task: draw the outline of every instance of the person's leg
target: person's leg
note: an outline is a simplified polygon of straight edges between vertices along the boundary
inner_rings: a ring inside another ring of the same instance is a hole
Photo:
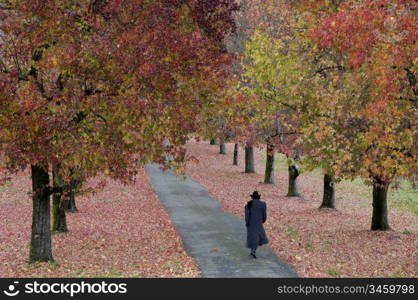
[[[251,257],[252,255],[255,259],[256,257],[256,251],[257,247],[253,248],[251,248]]]

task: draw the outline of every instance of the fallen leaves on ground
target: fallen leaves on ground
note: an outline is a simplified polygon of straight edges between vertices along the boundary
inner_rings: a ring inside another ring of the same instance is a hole
[[[240,148],[240,157],[239,166],[232,166],[233,144],[227,144],[227,155],[219,155],[219,146],[212,146],[207,142],[191,142],[188,146],[189,152],[199,160],[199,164],[189,164],[186,173],[207,188],[209,192],[220,200],[224,210],[242,216],[244,212],[244,206],[254,190],[258,190],[268,205],[268,219],[265,227],[270,240],[270,246],[281,259],[294,266],[299,275],[305,277],[418,277],[418,224],[416,215],[389,208],[389,223],[394,230],[386,232],[373,232],[369,230],[371,221],[371,199],[360,197],[354,192],[336,190],[337,210],[319,210],[322,194],[323,182],[321,176],[310,174],[302,174],[299,179],[299,189],[304,198],[286,197],[288,176],[286,171],[276,175],[276,184],[272,185],[263,184],[264,160],[265,152],[259,149],[255,149],[256,174],[244,174],[243,152]]]
[[[102,191],[94,195],[77,197],[79,213],[67,213],[68,233],[53,234],[53,252],[56,263],[42,263],[28,264],[28,260],[31,223],[30,177],[28,173],[17,174],[5,187],[0,187],[0,277],[199,277],[198,267],[193,259],[186,254],[182,242],[171,221],[167,212],[162,206],[149,184],[149,180],[144,170],[140,170],[136,183],[129,186],[110,180]],[[95,185],[100,179],[95,179],[89,183]]]

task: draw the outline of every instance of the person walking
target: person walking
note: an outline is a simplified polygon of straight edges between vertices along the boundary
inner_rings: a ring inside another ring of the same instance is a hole
[[[257,247],[269,242],[263,226],[267,218],[267,212],[266,203],[260,200],[261,196],[258,191],[254,191],[251,195],[252,200],[247,202],[245,206],[245,222],[247,230],[247,239],[246,246],[251,249],[250,255],[256,260],[256,253]]]

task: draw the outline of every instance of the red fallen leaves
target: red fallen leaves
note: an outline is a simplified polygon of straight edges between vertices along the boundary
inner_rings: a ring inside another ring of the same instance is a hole
[[[69,233],[53,235],[53,248],[56,264],[27,264],[27,256],[30,237],[31,203],[26,189],[30,186],[29,174],[19,174],[5,187],[0,187],[0,277],[93,277],[97,276],[124,277],[196,277],[200,275],[197,266],[185,252],[180,238],[175,230],[167,213],[150,187],[145,170],[140,170],[135,185],[128,186],[109,180],[105,188],[93,196],[81,196],[77,198],[78,213],[66,215],[69,228]],[[100,180],[95,178],[90,185],[96,185]]]
[[[370,204],[355,191],[343,190],[343,185],[337,186],[336,197],[338,210],[318,210],[322,197],[323,177],[316,174],[302,174],[299,179],[299,187],[306,200],[285,197],[288,177],[286,171],[276,174],[276,185],[262,185],[265,150],[255,149],[255,158],[257,174],[243,174],[244,163],[242,154],[238,167],[232,165],[232,157],[217,154],[217,148],[205,143],[190,143],[188,147],[189,153],[199,159],[199,164],[189,164],[186,173],[206,187],[216,197],[221,200],[224,210],[243,216],[243,208],[253,190],[258,190],[268,205],[268,217],[266,228],[270,241],[270,245],[278,256],[294,266],[299,275],[305,277],[393,277],[397,276],[418,277],[418,224],[416,216],[398,211],[394,208],[390,209],[391,226],[395,231],[383,232],[373,232],[369,230],[371,210]],[[227,153],[232,153],[233,145],[227,144]],[[411,234],[402,234],[407,230]]]

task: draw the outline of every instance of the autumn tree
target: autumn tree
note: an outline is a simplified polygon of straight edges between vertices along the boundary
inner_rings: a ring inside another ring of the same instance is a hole
[[[215,141],[219,141],[219,154],[226,154],[226,146],[225,144],[230,136],[231,132],[227,125],[225,117],[225,107],[223,104],[222,93],[215,94],[214,92],[211,100],[207,102],[205,106],[203,107],[199,116],[199,137],[206,139],[210,139],[210,145],[215,145],[218,143]]]
[[[70,182],[76,178],[88,178],[100,173],[128,182],[134,179],[137,168],[148,162],[167,163],[165,159],[169,153],[173,158],[168,165],[172,167],[179,166],[186,158],[184,146],[189,134],[196,130],[196,113],[202,106],[211,90],[217,87],[225,72],[224,66],[229,61],[221,42],[225,34],[234,27],[229,15],[237,8],[232,1],[145,1],[141,0],[109,1],[36,1],[9,0],[1,2],[0,13],[0,132],[2,164],[11,173],[30,167],[32,180],[33,218],[29,261],[52,261],[49,195],[56,193],[62,194],[62,182]],[[49,171],[54,166],[55,189],[51,183]]]
[[[245,173],[255,173],[254,154],[254,147],[258,145],[258,136],[259,136],[256,125],[256,113],[257,107],[253,97],[246,94],[245,93],[236,78],[228,83],[230,86],[223,100],[223,106],[225,107],[223,116],[235,143],[234,148],[234,155],[233,164],[238,165],[238,148],[240,147],[244,149]]]
[[[227,118],[232,125],[230,127],[235,138],[233,161],[233,165],[238,165],[238,158],[239,144],[244,148],[244,165],[245,173],[255,173],[254,154],[254,146],[256,146],[255,136],[251,134],[253,129],[254,114],[254,110],[244,110],[247,115],[243,116],[243,111],[238,112],[236,109],[243,106],[243,95],[239,92],[240,87],[245,86],[241,62],[245,49],[245,44],[251,36],[252,26],[249,13],[253,4],[253,0],[238,0],[239,9],[233,14],[236,30],[226,36],[225,43],[228,52],[232,54],[234,59],[232,63],[232,73],[235,77],[230,80],[230,85],[232,93],[236,93],[236,97],[229,98],[238,100],[237,105],[233,105],[232,111],[234,110],[242,117],[237,117],[237,122],[231,119],[235,116],[233,114],[229,114]],[[242,134],[245,130],[242,129],[247,127],[250,134]],[[248,136],[248,140],[243,141],[242,137]],[[240,122],[245,119],[248,123],[244,124]]]
[[[292,22],[289,7],[282,1],[261,2],[254,1],[256,5],[252,6],[251,15],[254,29],[250,40],[246,43],[246,47],[242,61],[243,75],[246,83],[244,89],[249,94],[254,96],[258,108],[256,117],[261,140],[266,144],[266,154],[265,183],[274,183],[274,153],[279,151],[289,156],[289,196],[299,196],[296,183],[299,172],[295,149],[291,149],[294,140],[292,136],[298,133],[293,128],[289,126],[290,122],[289,114],[294,113],[297,105],[293,102],[297,101],[289,88],[299,81],[299,74],[296,78],[292,77],[295,72],[288,66],[294,57],[299,60],[294,50],[290,47],[289,42],[296,36],[290,29]]]
[[[411,177],[416,172],[417,154],[417,126],[415,114],[417,109],[416,54],[416,41],[417,35],[416,14],[417,4],[410,1],[342,1],[330,12],[326,10],[327,1],[312,3],[302,9],[310,11],[314,10],[321,12],[321,20],[311,32],[312,40],[318,45],[319,49],[327,51],[339,58],[338,64],[329,67],[340,68],[341,75],[335,78],[334,82],[323,82],[328,88],[317,98],[322,105],[318,105],[319,113],[305,129],[305,141],[316,147],[318,156],[333,157],[332,168],[337,177],[353,178],[359,175],[373,186],[373,210],[371,230],[390,230],[388,219],[387,198],[388,187],[395,176]]]

